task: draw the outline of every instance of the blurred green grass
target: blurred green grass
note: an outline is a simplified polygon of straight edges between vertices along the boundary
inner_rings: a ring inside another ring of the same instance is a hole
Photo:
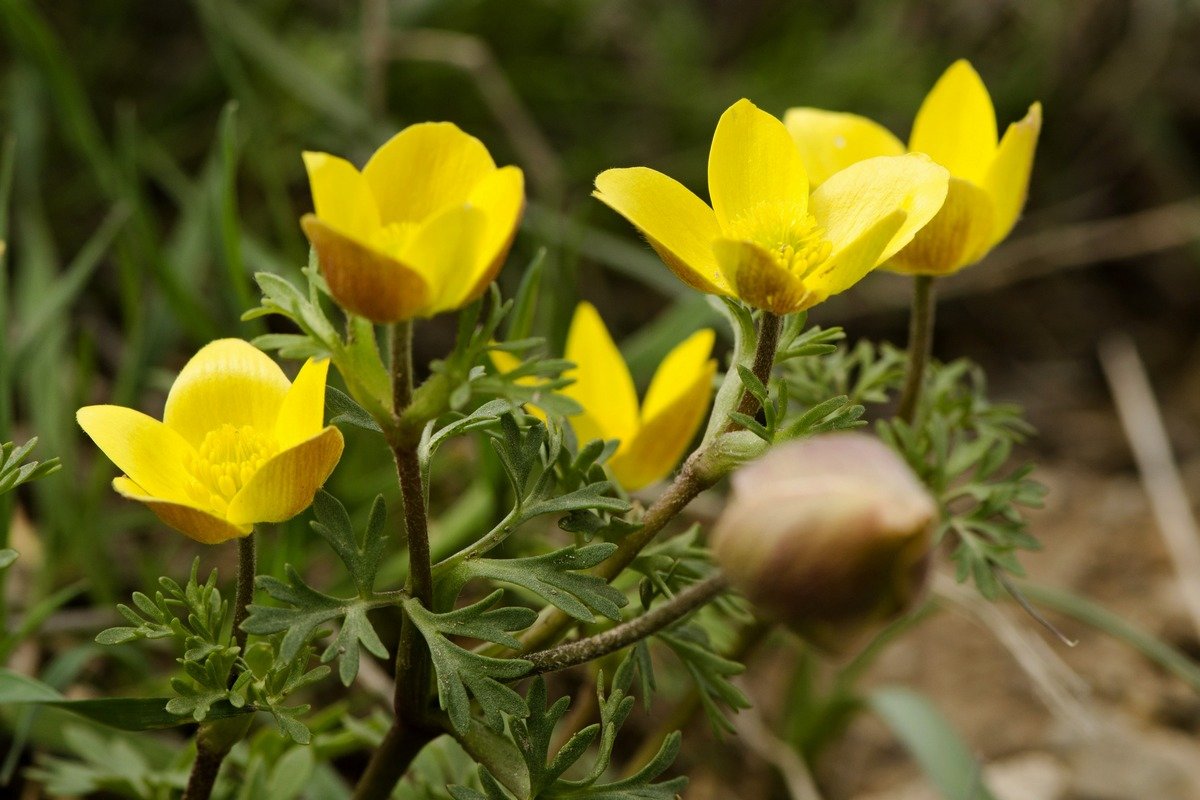
[[[715,119],[741,95],[778,114],[791,105],[812,105],[867,113],[905,136],[916,106],[942,70],[956,57],[970,57],[993,91],[1002,126],[1040,98],[1048,111],[1025,230],[1122,213],[1194,194],[1197,179],[1195,54],[1181,45],[1200,33],[1196,4],[1147,7],[1111,0],[1074,3],[889,0],[832,4],[775,0],[686,2],[457,0],[387,3],[197,0],[179,3],[0,0],[3,131],[12,178],[0,218],[9,245],[0,296],[6,343],[0,363],[0,439],[42,437],[39,453],[62,456],[67,469],[20,495],[43,554],[30,602],[82,577],[93,601],[106,603],[199,551],[108,491],[112,468],[78,435],[73,410],[87,402],[112,402],[157,412],[172,374],[200,344],[218,336],[253,336],[262,324],[237,321],[253,296],[251,273],[266,269],[296,278],[307,251],[296,221],[309,205],[300,157],[302,149],[328,149],[360,162],[393,131],[416,120],[450,119],[483,139],[500,162],[521,164],[529,174],[532,204],[502,283],[511,291],[538,247],[550,247],[536,329],[560,342],[577,299],[596,301],[621,337],[638,379],[644,382],[665,349],[711,318],[704,301],[683,290],[622,222],[588,197],[593,175],[610,166],[651,164],[703,192],[707,149]],[[391,484],[385,452],[353,440],[333,485],[351,506]],[[263,568],[306,562],[304,523],[294,521],[283,529]],[[486,487],[466,490],[450,525],[495,513]],[[422,328],[422,355],[434,358],[446,348],[453,326],[440,319]]]

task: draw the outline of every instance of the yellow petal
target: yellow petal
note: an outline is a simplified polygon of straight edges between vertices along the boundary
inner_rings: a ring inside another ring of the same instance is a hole
[[[322,486],[340,459],[344,444],[343,436],[335,426],[328,426],[313,437],[275,455],[260,468],[230,502],[226,517],[235,525],[250,525],[263,522],[282,522],[298,514],[311,504],[316,491]]]
[[[729,296],[730,288],[720,272],[712,252],[711,243],[721,236],[714,211],[698,197],[677,181],[652,169],[641,167],[605,170],[596,179],[594,196],[632,223],[673,273],[688,286],[703,292]]]
[[[703,329],[694,333],[672,349],[657,368],[642,403],[641,416],[643,423],[671,406],[682,396],[688,393],[690,387],[701,373],[708,371],[716,335],[712,329]]]
[[[144,492],[160,498],[178,500],[188,497],[187,487],[191,478],[185,467],[189,459],[194,456],[194,449],[180,434],[155,419],[135,410],[113,405],[95,405],[79,409],[77,413],[78,424],[108,458],[124,473],[144,488]]]
[[[399,132],[375,152],[364,168],[363,173],[372,190],[384,225],[396,222],[419,222],[450,206],[464,203],[477,183],[496,169],[494,162],[483,143],[450,122],[414,124]]]
[[[904,211],[906,218],[884,250],[879,260],[883,261],[905,246],[936,214],[945,200],[949,175],[946,170],[920,154],[894,157],[878,157],[859,162],[837,173],[813,193],[810,209],[815,219],[825,230],[835,256],[842,249],[876,226],[879,221],[897,211]]]
[[[479,208],[466,204],[448,207],[423,225],[404,252],[404,260],[420,272],[431,288],[431,299],[422,312],[422,316],[432,316],[441,312],[455,309],[466,303],[466,298],[474,283],[473,271],[488,223],[486,214]]]
[[[724,112],[718,123],[711,146],[708,167],[709,194],[719,225],[726,236],[739,237],[744,235],[739,226],[752,225],[764,214],[779,208],[787,208],[802,218],[806,211],[809,188],[807,176],[799,150],[781,121],[744,99],[737,102]]]
[[[221,339],[210,343],[197,352],[181,371],[169,392],[164,412],[164,424],[183,436],[194,447],[199,447],[208,432],[227,424],[237,427],[248,425],[261,432],[273,433],[278,415],[291,385],[284,373],[272,359],[247,342],[239,339]],[[134,477],[145,488],[152,488]]]
[[[886,264],[886,269],[911,274],[945,275],[952,273],[981,259],[989,249],[995,213],[992,202],[987,193],[973,184],[952,177],[946,200],[942,208],[932,221],[917,233],[913,240]]]
[[[398,322],[418,316],[426,306],[430,291],[425,279],[412,268],[395,259],[346,236],[313,215],[306,215],[300,220],[305,233],[316,251],[322,272],[333,296],[341,306],[350,311],[378,323]]]
[[[811,108],[791,108],[786,111],[783,119],[785,126],[801,153],[811,185],[815,188],[839,171],[859,161],[876,156],[897,156],[906,153],[905,145],[883,126],[865,117],[847,113],[834,112]]]
[[[329,359],[310,359],[304,364],[285,397],[275,424],[275,435],[280,450],[289,448],[314,436],[322,430],[324,419],[324,405]]]
[[[315,152],[304,152],[303,159],[308,175],[316,216],[331,227],[350,237],[363,242],[369,242],[374,233],[380,226],[379,214],[369,186],[365,178],[350,162],[330,154]]]
[[[497,170],[480,182],[471,192],[469,203],[483,210],[486,216],[486,226],[479,243],[467,293],[458,301],[458,306],[470,303],[482,295],[496,278],[506,259],[516,234],[525,205],[523,172],[517,167],[509,166]]]
[[[992,198],[996,212],[991,239],[992,246],[1004,239],[1015,224],[1025,203],[1034,156],[1042,121],[1042,109],[1040,103],[1034,103],[1023,120],[1009,126],[998,148],[996,155],[983,181],[983,187]]]
[[[770,252],[751,242],[727,239],[723,239],[713,243],[714,252],[724,273],[734,288],[736,296],[753,307],[766,310],[779,315],[792,313],[809,307],[817,302],[800,278],[779,264]]]
[[[575,382],[561,390],[562,394],[574,400],[583,408],[585,413],[571,417],[570,421],[581,444],[596,439],[617,439],[628,443],[638,426],[638,408],[636,391],[627,365],[594,306],[586,302],[578,304],[568,334],[565,357],[577,366],[565,374]]]
[[[950,66],[933,87],[917,113],[909,143],[909,150],[927,154],[957,177],[979,183],[993,160],[997,144],[997,128],[994,108],[989,94],[979,75],[966,60],[959,60]]]
[[[653,379],[644,404],[641,426],[628,446],[619,449],[610,462],[610,467],[618,482],[627,490],[634,491],[665,477],[676,467],[705,417],[712,394],[712,384],[717,362],[709,357],[714,337],[711,329],[695,333],[674,349],[661,364]]]
[[[143,503],[164,523],[194,540],[204,544],[218,544],[231,539],[243,537],[252,532],[253,528],[249,525],[237,526],[206,511],[182,502],[173,502],[150,495],[138,484],[126,477],[118,477],[112,482],[113,489],[126,498]]]
[[[850,244],[831,254],[827,262],[804,281],[806,285],[819,302],[852,286],[872,271],[882,260],[881,255],[899,230],[905,223],[907,216],[904,211],[894,211],[891,215],[882,218]]]

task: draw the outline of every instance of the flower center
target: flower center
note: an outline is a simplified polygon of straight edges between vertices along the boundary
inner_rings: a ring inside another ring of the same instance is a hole
[[[805,278],[828,260],[832,247],[831,243],[826,237],[826,231],[820,226],[812,215],[801,211],[795,206],[764,203],[744,213],[734,221],[731,227],[735,237],[754,242],[772,255],[778,265],[800,279]]]
[[[249,481],[268,459],[278,451],[278,444],[274,438],[249,425],[236,426],[226,423],[208,433],[187,466],[193,478],[191,489],[194,499],[222,513],[226,511],[230,501]]]

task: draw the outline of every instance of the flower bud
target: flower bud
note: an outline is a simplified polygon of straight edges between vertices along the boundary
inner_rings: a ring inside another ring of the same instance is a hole
[[[767,615],[777,618],[823,649],[837,654],[849,650],[868,632],[908,609],[923,591],[927,578],[931,547],[931,523],[937,511],[933,499],[904,461],[880,441],[867,435],[839,433],[784,444],[734,473],[732,495],[716,526],[712,541],[715,558],[734,586]]]

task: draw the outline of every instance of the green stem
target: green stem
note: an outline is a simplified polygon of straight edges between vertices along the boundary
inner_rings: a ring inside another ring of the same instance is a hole
[[[252,603],[257,562],[255,532],[238,540],[238,567],[232,631],[235,642],[244,656],[247,642],[247,634],[241,627],[248,615],[248,606]]]
[[[653,503],[642,518],[640,527],[630,533],[622,540],[614,554],[599,565],[595,573],[610,582],[632,563],[643,548],[647,545],[698,495],[716,482],[717,478],[696,467],[704,451],[698,451],[690,457],[667,490]],[[544,648],[575,622],[573,618],[556,608],[549,605],[521,638],[523,651]]]
[[[718,571],[676,594],[666,602],[639,616],[594,636],[522,656],[533,664],[529,674],[540,674],[564,669],[586,663],[640,641],[686,616],[713,599],[728,587],[728,580],[724,574]]]
[[[906,377],[896,417],[907,423],[912,423],[918,410],[925,379],[926,366],[931,353],[936,301],[935,302],[934,276],[918,275],[914,277],[912,306],[910,320]]]
[[[394,719],[381,744],[373,754],[355,790],[355,800],[383,800],[390,796],[396,784],[422,749],[441,732],[429,718],[431,662],[426,642],[409,616],[405,614],[398,643],[395,671]],[[413,378],[412,355],[413,326],[410,320],[392,326],[391,355],[393,399],[393,418],[388,437],[395,461],[403,504],[409,565],[409,591],[425,608],[432,608],[433,585],[427,514],[415,437],[399,422],[413,399]]]
[[[251,715],[245,715],[244,719],[229,719],[206,722],[201,725],[196,736],[196,754],[182,800],[207,800],[210,796],[222,763],[234,744],[242,738],[248,730]],[[252,603],[257,562],[255,532],[238,540],[238,564],[232,626],[232,636],[244,657],[248,634],[240,628],[248,615],[248,606]],[[230,675],[230,686],[235,678],[236,673]]]
[[[783,321],[782,317],[767,311],[763,311],[759,323],[755,355],[751,370],[755,376],[764,386],[768,385],[775,358]],[[748,390],[744,390],[736,411],[747,416],[754,416],[760,408],[760,401]],[[726,430],[739,430],[742,426],[731,421]]]

